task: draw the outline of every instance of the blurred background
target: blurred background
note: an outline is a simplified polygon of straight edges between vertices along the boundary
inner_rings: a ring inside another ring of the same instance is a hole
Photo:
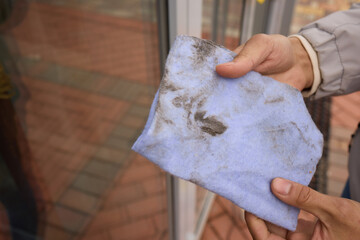
[[[42,239],[57,240],[80,239],[88,240],[143,239],[251,239],[240,209],[227,200],[198,187],[184,185],[191,189],[191,198],[183,199],[181,190],[176,189],[176,180],[139,155],[131,151],[130,147],[141,132],[146,120],[153,97],[160,82],[163,65],[170,43],[172,11],[182,1],[142,0],[1,0],[0,8],[0,239]],[[348,9],[354,1],[338,0],[259,1],[253,0],[196,0],[200,7],[201,38],[214,40],[232,50],[252,35],[259,32],[290,34],[295,33],[304,25],[335,11]],[[336,196],[340,195],[348,176],[347,167],[348,143],[360,120],[360,92],[344,96],[306,103],[316,123],[325,136],[324,154],[311,185],[314,189]],[[281,6],[281,17],[275,18],[276,10],[273,6]],[[185,217],[180,214],[182,210],[188,213]],[[193,226],[187,226],[185,222],[191,222]],[[183,206],[193,206],[184,210]]]

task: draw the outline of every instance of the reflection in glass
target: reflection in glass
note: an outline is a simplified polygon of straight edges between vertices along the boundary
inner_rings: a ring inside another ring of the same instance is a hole
[[[7,6],[10,12],[1,15],[0,28],[0,62],[3,70],[0,81],[0,201],[1,238],[3,233],[18,239],[167,239],[167,210],[165,188],[165,174],[150,162],[130,151],[130,147],[144,126],[150,106],[154,89],[160,78],[155,0],[125,0],[119,1],[91,0],[87,1],[39,0],[7,1],[15,4]]]
[[[203,10],[202,37],[206,39],[210,39],[217,43],[222,45],[232,50],[238,46],[240,41],[240,36],[242,16],[243,1],[235,0],[203,0]]]

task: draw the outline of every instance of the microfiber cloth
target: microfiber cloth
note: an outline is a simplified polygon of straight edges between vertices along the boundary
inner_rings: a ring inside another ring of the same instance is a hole
[[[322,135],[316,127],[307,110],[301,94],[297,89],[255,72],[250,72],[245,76],[235,79],[222,78],[215,71],[215,66],[232,60],[236,54],[210,41],[187,36],[178,36],[169,53],[160,87],[155,96],[145,128],[131,149],[144,156],[171,174],[197,184],[226,198],[239,206],[263,219],[292,231],[296,229],[299,210],[280,201],[271,193],[270,184],[273,178],[282,177],[306,185],[310,182],[322,153],[323,139]]]

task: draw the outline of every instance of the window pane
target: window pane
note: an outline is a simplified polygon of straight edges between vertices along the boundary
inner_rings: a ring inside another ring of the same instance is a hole
[[[235,0],[203,0],[203,10],[202,37],[206,39],[210,39],[232,50],[236,48],[239,44],[240,40],[240,33],[241,27],[242,13],[243,1]]]
[[[165,239],[167,234],[167,210],[165,188],[165,174],[158,167],[130,150],[131,145],[140,133],[145,123],[155,89],[160,79],[157,26],[155,0],[125,0],[121,1],[91,0],[87,1],[69,0],[37,0],[23,1],[19,0],[1,9],[8,9],[6,13],[1,15],[0,28],[1,33],[0,44],[1,67],[0,78],[0,177],[0,206],[2,226],[0,237],[5,234],[30,239],[83,239]]]

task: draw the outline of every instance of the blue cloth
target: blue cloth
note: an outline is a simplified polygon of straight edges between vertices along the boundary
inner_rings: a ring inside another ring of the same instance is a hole
[[[166,63],[164,75],[152,105],[145,129],[135,143],[133,149],[175,176],[188,180],[229,199],[237,205],[268,221],[293,231],[296,227],[299,210],[280,201],[270,191],[270,181],[276,177],[283,177],[306,185],[310,182],[322,152],[323,138],[313,122],[306,108],[300,92],[292,87],[251,71],[246,76],[236,79],[228,79],[218,76],[215,71],[215,65],[233,60],[235,53],[211,42],[187,36],[178,36],[170,52]]]

